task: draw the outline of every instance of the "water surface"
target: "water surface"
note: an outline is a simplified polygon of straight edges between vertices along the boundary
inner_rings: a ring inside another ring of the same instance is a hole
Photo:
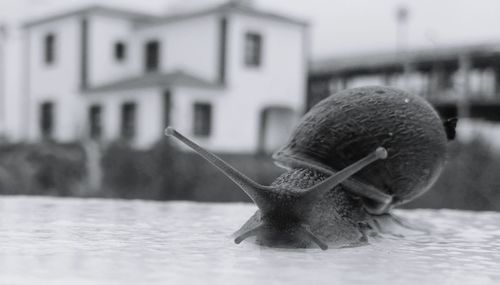
[[[403,238],[388,236],[370,241],[368,246],[323,251],[319,249],[291,250],[263,248],[246,241],[239,245],[233,243],[231,235],[256,209],[250,204],[206,204],[183,202],[160,202],[13,197],[1,197],[0,202],[0,284],[236,284],[363,284],[500,284],[500,213],[441,210],[398,210],[397,214],[412,223],[427,228],[431,233],[407,236]]]

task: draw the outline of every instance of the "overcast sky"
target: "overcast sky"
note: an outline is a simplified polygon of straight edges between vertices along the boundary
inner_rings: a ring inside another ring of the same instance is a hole
[[[425,46],[426,47],[496,41],[500,42],[500,0],[339,0],[256,0],[256,4],[263,9],[268,9],[306,19],[311,23],[312,54],[314,58],[347,54],[352,54],[395,49],[397,36],[396,13],[397,7],[404,6],[409,8],[408,29],[408,46],[412,48]],[[188,1],[192,5],[204,5],[221,1],[217,0],[143,0],[139,1],[123,0],[0,0],[0,21],[16,22],[34,15],[40,15],[92,3],[103,3],[113,6],[132,8],[154,13],[160,13],[186,6]]]

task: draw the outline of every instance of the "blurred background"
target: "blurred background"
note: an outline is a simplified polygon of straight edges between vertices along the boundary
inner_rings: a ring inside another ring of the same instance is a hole
[[[164,127],[171,125],[261,183],[270,184],[283,170],[273,164],[271,154],[286,141],[297,120],[318,101],[342,89],[367,85],[386,85],[398,87],[427,98],[444,118],[459,117],[457,139],[450,144],[449,163],[432,190],[404,207],[447,208],[478,210],[500,210],[500,124],[500,34],[499,2],[494,0],[351,1],[331,0],[292,1],[286,0],[259,1],[167,0],[132,1],[120,0],[95,1],[77,0],[0,0],[0,195],[40,195],[165,200],[226,201],[250,201],[230,181],[197,156],[163,136]]]

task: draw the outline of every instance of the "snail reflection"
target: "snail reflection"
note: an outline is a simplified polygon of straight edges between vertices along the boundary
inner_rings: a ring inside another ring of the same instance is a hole
[[[426,192],[440,174],[445,163],[448,140],[454,139],[456,118],[443,122],[430,104],[422,98],[394,88],[373,86],[345,90],[332,95],[315,105],[300,121],[287,143],[272,156],[276,163],[287,170],[269,186],[260,185],[212,154],[169,127],[165,131],[167,135],[173,136],[190,147],[225,174],[249,196],[259,209],[236,233],[235,243],[239,243],[254,235],[257,243],[265,246],[306,248],[317,246],[325,250],[330,245],[335,247],[356,245],[366,242],[368,236],[382,230],[384,222],[397,221],[390,212],[391,208],[409,201]]]

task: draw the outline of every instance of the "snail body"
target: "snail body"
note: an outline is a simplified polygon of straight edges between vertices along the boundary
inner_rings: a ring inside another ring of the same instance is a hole
[[[236,244],[251,236],[256,236],[259,244],[282,247],[310,247],[316,245],[325,250],[330,243],[336,246],[360,243],[366,240],[367,230],[373,230],[372,223],[389,215],[390,208],[411,200],[428,190],[439,175],[445,162],[447,141],[453,136],[454,121],[444,125],[435,110],[424,99],[394,88],[373,86],[345,90],[330,96],[317,104],[303,117],[292,134],[287,144],[273,155],[275,162],[287,170],[269,186],[257,184],[212,154],[193,143],[171,128],[167,128],[166,133],[180,139],[217,167],[245,191],[260,209],[236,233]]]

